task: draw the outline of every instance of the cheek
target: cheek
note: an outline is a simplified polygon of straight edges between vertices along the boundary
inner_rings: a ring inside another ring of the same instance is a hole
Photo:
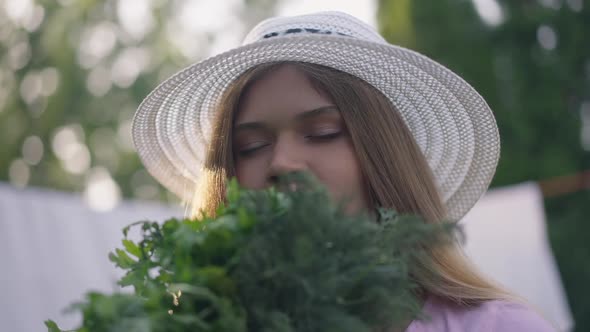
[[[255,159],[251,159],[238,162],[236,162],[235,167],[236,177],[240,185],[246,188],[251,189],[261,189],[265,187],[266,183],[266,178],[262,161]]]
[[[345,141],[340,144],[324,151],[316,156],[313,160],[310,166],[311,170],[327,188],[333,197],[337,199],[350,199],[355,206],[366,205],[364,182],[363,177],[356,154],[350,142]]]

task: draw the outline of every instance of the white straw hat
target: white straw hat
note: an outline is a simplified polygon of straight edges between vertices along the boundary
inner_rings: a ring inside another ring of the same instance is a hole
[[[149,172],[166,187],[184,200],[191,200],[204,161],[206,149],[209,143],[215,107],[225,89],[244,72],[258,64],[281,61],[298,61],[324,65],[356,76],[369,83],[388,97],[402,116],[428,161],[451,219],[458,220],[472,207],[487,189],[492,178],[499,158],[499,135],[493,114],[483,98],[465,81],[445,67],[426,57],[413,51],[387,43],[372,27],[349,15],[338,12],[323,12],[301,16],[271,18],[260,23],[248,34],[242,46],[202,61],[182,70],[158,86],[140,105],[133,120],[132,136],[139,156]]]

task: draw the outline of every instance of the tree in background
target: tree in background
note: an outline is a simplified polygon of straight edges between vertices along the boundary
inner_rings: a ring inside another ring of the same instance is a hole
[[[152,0],[50,0],[5,0],[0,3],[0,140],[0,181],[8,181],[17,187],[38,186],[70,191],[84,192],[87,202],[97,210],[106,210],[113,207],[122,196],[146,199],[167,199],[165,192],[143,169],[133,149],[130,134],[131,119],[141,100],[161,81],[188,64],[239,43],[248,28],[273,11],[276,0],[240,0],[222,1],[178,0],[174,1]]]
[[[444,64],[472,84],[484,97],[494,111],[499,127],[502,144],[501,159],[492,185],[497,186],[532,180],[540,180],[579,172],[590,168],[590,33],[590,1],[578,0],[501,1],[495,0],[379,0],[378,27],[390,42],[414,49]],[[587,240],[590,229],[588,221],[590,192],[586,191],[546,199],[550,239],[559,265],[576,323],[576,331],[590,331],[590,288],[587,282],[590,278],[590,245]]]

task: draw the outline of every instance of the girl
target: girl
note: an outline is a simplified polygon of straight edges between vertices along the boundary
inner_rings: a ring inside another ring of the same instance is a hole
[[[470,85],[441,65],[417,53],[388,43],[369,26],[344,13],[325,12],[303,16],[274,18],[262,22],[249,33],[242,46],[186,68],[156,88],[139,107],[134,120],[133,135],[139,155],[149,171],[165,186],[192,204],[193,211],[204,211],[212,215],[223,199],[226,179],[235,176],[243,187],[258,189],[275,184],[279,175],[297,171],[311,171],[327,188],[334,200],[346,200],[347,212],[375,211],[377,207],[390,207],[400,212],[418,214],[431,223],[460,219],[488,188],[499,157],[499,137],[493,114],[483,99]],[[420,286],[424,312],[431,319],[408,322],[406,331],[554,331],[541,317],[477,273],[456,247],[432,248],[413,276]]]

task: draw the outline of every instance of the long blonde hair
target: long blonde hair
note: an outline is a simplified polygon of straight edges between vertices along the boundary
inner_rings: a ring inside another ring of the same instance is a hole
[[[265,75],[283,65],[293,66],[307,77],[314,88],[331,99],[339,109],[350,134],[369,193],[371,208],[382,207],[395,208],[398,212],[419,214],[429,223],[442,222],[445,218],[445,209],[435,184],[433,175],[424,156],[401,117],[389,100],[371,85],[352,75],[325,66],[298,62],[277,62],[257,66],[242,75],[229,87],[218,106],[211,143],[209,148],[199,189],[192,204],[193,217],[201,212],[212,216],[224,199],[226,180],[234,175],[234,161],[232,147],[232,125],[242,97],[250,86]],[[413,276],[424,292],[461,304],[469,305],[488,300],[511,299],[511,295],[479,274],[457,245],[427,248],[427,254],[413,272]]]

